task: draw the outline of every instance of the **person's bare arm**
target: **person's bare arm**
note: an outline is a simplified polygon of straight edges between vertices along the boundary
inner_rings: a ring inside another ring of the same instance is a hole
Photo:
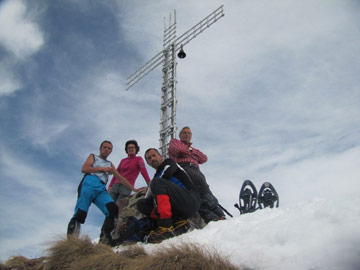
[[[112,164],[112,172],[114,175],[122,184],[130,189],[135,192],[139,191],[140,189],[135,188],[130,184],[128,180],[121,175],[115,168]]]
[[[82,173],[86,173],[87,174],[100,172],[104,171],[105,172],[112,172],[112,169],[109,167],[93,167],[94,161],[94,155],[92,154],[90,154],[86,161],[84,163],[82,167]]]

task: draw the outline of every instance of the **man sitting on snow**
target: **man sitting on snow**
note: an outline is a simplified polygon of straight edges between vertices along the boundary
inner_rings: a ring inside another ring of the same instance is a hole
[[[212,193],[204,175],[200,170],[199,165],[205,163],[207,160],[207,156],[199,150],[193,147],[191,142],[192,136],[191,128],[187,127],[182,128],[179,134],[180,140],[173,138],[170,142],[168,151],[169,157],[180,165],[185,170],[192,180],[200,194],[201,202],[199,213],[206,223],[212,221],[225,219],[225,215],[220,207],[217,199]]]
[[[157,170],[144,199],[140,199],[137,203],[137,209],[142,213],[156,220],[158,228],[150,233],[147,239],[147,243],[158,243],[165,239],[175,236],[187,231],[189,226],[186,220],[191,217],[199,210],[200,202],[200,198],[198,193],[190,178],[187,174],[177,163],[170,159],[163,160],[162,155],[154,148],[150,148],[145,153],[145,159],[150,166]]]

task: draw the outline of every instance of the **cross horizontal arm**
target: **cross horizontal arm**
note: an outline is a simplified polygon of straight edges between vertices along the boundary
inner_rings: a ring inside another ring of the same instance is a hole
[[[197,24],[191,28],[186,32],[177,38],[175,42],[177,46],[176,51],[180,50],[180,46],[183,45],[183,46],[188,43],[206,29],[208,28],[218,20],[224,16],[225,14],[224,15],[223,5],[221,6],[206,17]]]
[[[150,72],[158,66],[163,63],[164,60],[163,51],[161,51],[155,56],[135,72],[127,78],[126,89],[127,90],[129,89],[140,80]]]
[[[222,5],[217,9],[183,34],[175,40],[175,34],[176,22],[172,25],[166,30],[164,40],[164,50],[161,51],[130,76],[127,78],[126,89],[127,90],[129,89],[149,73],[154,69],[165,61],[164,57],[164,53],[166,49],[173,43],[176,51],[180,50],[180,46],[188,43],[198,35],[208,28],[218,20],[225,15]]]

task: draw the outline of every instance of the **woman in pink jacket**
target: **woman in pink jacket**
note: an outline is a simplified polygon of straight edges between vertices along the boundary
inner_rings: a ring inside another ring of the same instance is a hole
[[[122,159],[117,169],[121,176],[127,179],[130,184],[134,187],[135,182],[140,172],[141,173],[148,186],[150,182],[150,178],[146,169],[144,161],[141,156],[136,156],[140,149],[137,142],[134,140],[128,140],[125,145],[125,151],[129,157]],[[120,181],[115,177],[113,177],[108,188],[110,195],[115,202],[118,199],[126,198],[130,195],[132,190],[120,183]]]

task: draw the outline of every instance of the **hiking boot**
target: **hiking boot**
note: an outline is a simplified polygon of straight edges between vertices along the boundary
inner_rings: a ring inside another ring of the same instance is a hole
[[[151,231],[149,235],[144,238],[146,239],[144,239],[146,243],[159,243],[163,241],[164,240],[174,237],[175,235],[173,226],[169,227],[161,227],[159,226],[156,231]]]
[[[186,220],[181,220],[174,223],[174,234],[177,236],[187,232],[191,227],[190,223]]]
[[[216,221],[225,220],[227,219],[223,216],[219,217],[218,217],[210,221]]]
[[[72,218],[69,223],[68,226],[67,232],[67,236],[73,235],[75,236],[79,236],[80,232],[80,224],[78,220],[75,219],[77,218]]]
[[[117,237],[117,233],[115,231],[117,221],[117,217],[113,216],[107,216],[104,221],[103,225],[101,229],[100,239],[100,243],[102,243],[110,246],[114,246],[114,242],[113,239]]]
[[[226,217],[224,216],[218,216],[211,214],[212,215],[207,215],[203,217],[204,220],[206,224],[207,224],[212,221],[226,220]]]
[[[192,217],[187,219],[188,223],[189,223],[191,228],[196,229],[201,229],[205,227],[206,225],[205,221],[197,211]]]
[[[116,241],[114,241],[113,234],[113,232],[106,232],[103,230],[102,229],[100,236],[99,243],[100,243],[111,246],[112,247],[114,247],[116,245]]]

